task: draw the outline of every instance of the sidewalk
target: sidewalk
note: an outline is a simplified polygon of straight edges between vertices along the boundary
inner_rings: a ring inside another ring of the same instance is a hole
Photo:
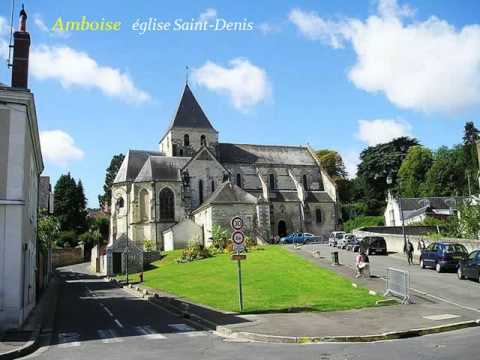
[[[43,336],[49,336],[52,331],[55,314],[59,284],[59,280],[54,276],[47,288],[42,295],[38,303],[29,316],[21,329],[15,330],[10,330],[0,333],[0,360],[9,360],[25,356],[31,353],[37,349]]]
[[[476,326],[480,325],[477,321],[480,317],[479,313],[459,308],[443,302],[437,302],[429,298],[418,295],[413,296],[414,304],[382,306],[364,309],[332,312],[269,313],[265,314],[244,315],[224,312],[198,305],[162,292],[137,285],[129,291],[136,290],[138,295],[145,297],[154,303],[198,323],[204,327],[215,330],[222,336],[263,342],[286,343],[329,342],[358,342],[377,341],[416,336]],[[364,287],[379,294],[385,292],[385,281],[379,277],[355,279],[353,268],[344,265],[332,266],[329,252],[323,251],[322,257],[318,258],[313,256],[311,251],[290,249],[318,265],[329,269],[352,280],[352,286]]]

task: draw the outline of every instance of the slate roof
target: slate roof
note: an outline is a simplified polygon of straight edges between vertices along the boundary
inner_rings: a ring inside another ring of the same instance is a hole
[[[211,129],[216,131],[210,122],[199,104],[193,94],[188,84],[186,84],[174,118],[170,124],[169,129],[173,127],[183,127],[192,128]]]
[[[208,206],[212,204],[232,204],[230,203],[257,204],[257,198],[236,185],[228,181],[226,181],[219,186],[205,201],[195,211]]]
[[[141,169],[147,160],[149,156],[159,156],[163,155],[162,153],[153,151],[133,150],[129,150],[120,168],[114,181],[114,183],[118,183],[130,181],[134,181],[138,175]]]
[[[155,181],[180,181],[181,179],[180,169],[188,162],[189,158],[181,157],[150,156],[149,156],[139,173],[135,180],[136,182]]]
[[[236,163],[259,164],[301,165],[316,165],[316,163],[306,147],[298,146],[263,145],[239,144],[219,143],[219,161],[223,163]]]
[[[449,209],[451,208],[456,209],[458,205],[464,202],[466,198],[464,197],[427,197],[423,198],[402,198],[402,209],[404,212],[418,210],[428,207],[434,209]]]

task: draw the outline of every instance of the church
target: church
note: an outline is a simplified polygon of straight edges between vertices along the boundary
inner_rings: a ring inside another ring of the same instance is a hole
[[[211,242],[212,228],[215,224],[230,229],[231,217],[240,216],[244,219],[245,234],[258,243],[268,243],[291,232],[308,232],[325,237],[336,228],[339,219],[336,184],[323,169],[310,146],[261,145],[224,143],[219,141],[219,133],[214,127],[197,101],[188,84],[186,84],[177,109],[168,128],[160,140],[158,151],[138,150],[129,150],[112,185],[111,231],[110,248],[121,238],[127,239],[137,247],[143,249],[146,243],[158,250],[169,250],[183,248],[191,241],[197,241],[208,247]]]

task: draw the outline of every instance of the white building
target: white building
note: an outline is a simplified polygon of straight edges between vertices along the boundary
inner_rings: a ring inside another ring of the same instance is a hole
[[[28,54],[30,38],[26,30],[26,13],[22,10],[20,18],[20,29],[14,35],[14,51],[11,87],[0,85],[0,329],[20,327],[36,303],[36,285],[37,243],[36,232],[39,176],[43,169],[43,164],[40,146],[35,105],[33,95],[28,89]]]

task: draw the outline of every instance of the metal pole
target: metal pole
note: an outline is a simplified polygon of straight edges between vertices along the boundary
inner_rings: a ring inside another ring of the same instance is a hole
[[[243,301],[242,282],[241,265],[241,261],[239,260],[237,260],[238,270],[238,276],[239,292],[239,296],[240,312],[243,312]]]

